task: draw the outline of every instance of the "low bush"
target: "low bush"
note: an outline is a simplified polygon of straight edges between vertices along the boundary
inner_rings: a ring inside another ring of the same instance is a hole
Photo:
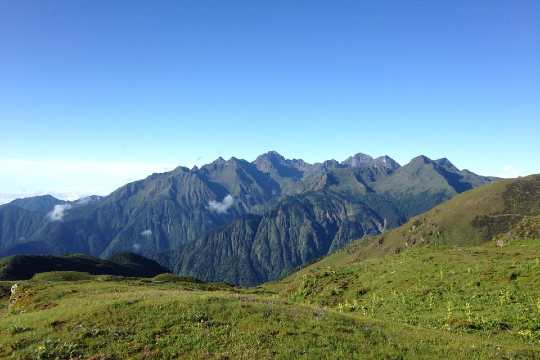
[[[35,274],[32,278],[33,281],[80,281],[91,280],[95,277],[89,273],[70,271],[59,271],[55,272],[47,272]]]

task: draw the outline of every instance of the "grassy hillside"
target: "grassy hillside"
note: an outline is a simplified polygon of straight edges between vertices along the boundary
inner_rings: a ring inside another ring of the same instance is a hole
[[[540,208],[540,175],[496,183],[457,196],[448,202],[424,214],[414,218],[403,226],[379,236],[359,241],[299,271],[280,282],[268,284],[264,287],[294,302],[327,307],[340,312],[357,314],[363,318],[414,326],[424,329],[446,330],[453,335],[474,334],[488,338],[508,335],[517,342],[528,343],[536,347],[535,356],[540,356]]]
[[[180,280],[130,280],[98,276],[89,280],[73,281],[60,281],[47,278],[20,283],[11,298],[1,296],[0,319],[0,358],[39,359],[202,359],[367,359],[437,359],[441,358],[482,359],[530,359],[537,356],[539,348],[533,341],[502,331],[489,336],[461,331],[426,327],[355,312],[341,312],[333,308],[296,303],[261,290],[240,290],[221,285],[212,285]],[[11,283],[0,283],[6,294]]]
[[[268,288],[295,302],[324,306],[341,312],[356,314],[364,318],[393,322],[429,329],[446,330],[452,335],[475,334],[486,337],[509,336],[517,342],[530,343],[540,351],[540,240],[514,241],[501,249],[491,243],[473,247],[417,247],[404,252],[360,261],[350,261],[349,256],[337,257],[303,270],[279,283],[268,285]]]
[[[540,238],[540,174],[512,180],[499,181],[461,194],[423,214],[414,217],[402,226],[375,237],[352,243],[346,252],[356,259],[400,252],[415,245],[436,245],[463,246],[478,245],[486,242],[499,240],[503,245],[513,239]],[[330,257],[326,261],[335,262],[336,258]],[[342,253],[337,257],[347,256]]]

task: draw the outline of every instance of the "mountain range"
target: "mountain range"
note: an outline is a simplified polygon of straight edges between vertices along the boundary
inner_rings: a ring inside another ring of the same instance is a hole
[[[298,159],[290,160],[273,151],[259,156],[254,162],[233,158],[226,160],[220,158],[209,164],[191,169],[179,167],[170,172],[152,175],[145,179],[124,185],[106,197],[94,197],[68,202],[45,196],[16,200],[0,207],[0,256],[23,254],[61,255],[68,253],[80,253],[105,258],[128,251],[152,258],[179,274],[194,276],[203,280],[228,282],[243,285],[251,285],[285,276],[296,268],[343,247],[353,240],[380,233],[403,224],[411,217],[426,211],[460,193],[497,180],[457,168],[447,159],[433,160],[421,155],[402,167],[388,156],[375,158],[360,153],[341,162],[334,160],[313,164]]]

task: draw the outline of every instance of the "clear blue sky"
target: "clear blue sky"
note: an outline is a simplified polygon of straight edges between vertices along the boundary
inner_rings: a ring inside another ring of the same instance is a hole
[[[206,163],[219,156],[252,159],[258,154],[273,148],[288,157],[302,158],[313,162],[330,158],[343,159],[356,151],[376,155],[388,154],[403,164],[420,153],[434,158],[447,157],[460,167],[491,175],[522,175],[540,172],[540,2],[536,0],[370,1],[296,1],[292,0],[248,1],[223,0],[157,1],[0,0],[0,194],[52,192],[68,194],[107,193],[127,180],[179,164],[188,165]]]

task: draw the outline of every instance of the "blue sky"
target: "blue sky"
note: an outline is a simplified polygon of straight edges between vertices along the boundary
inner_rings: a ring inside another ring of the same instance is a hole
[[[464,1],[312,1],[277,0],[269,1],[138,1],[20,0],[0,2],[0,201],[19,195],[53,192],[67,198],[92,193],[104,194],[129,181],[182,164],[187,166],[209,162],[219,156],[253,159],[262,152],[275,149],[290,158],[303,158],[312,162],[333,158],[341,160],[354,153],[387,154],[404,164],[419,153],[434,158],[447,157],[459,167],[489,175],[514,176],[540,172],[540,1]]]

